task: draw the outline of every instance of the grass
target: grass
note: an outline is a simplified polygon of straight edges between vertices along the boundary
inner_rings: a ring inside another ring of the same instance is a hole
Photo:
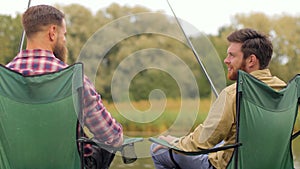
[[[156,135],[166,131],[173,132],[179,132],[182,130],[193,130],[196,126],[204,121],[206,117],[212,102],[210,98],[205,99],[185,100],[181,100],[167,99],[166,101],[156,100],[148,101],[144,101],[125,103],[110,103],[105,102],[104,104],[109,111],[116,120],[121,123],[124,129],[124,134],[128,136],[132,136],[145,137]],[[300,120],[299,115],[296,120],[295,128],[298,130],[300,129]]]
[[[193,128],[200,123],[205,119],[209,110],[211,99],[191,100],[178,100],[168,99],[167,101],[153,100],[151,102],[147,101],[143,101],[127,103],[116,103],[112,104],[104,103],[107,108],[115,119],[121,123],[124,129],[126,135],[132,135],[129,133],[133,133],[135,137],[137,133],[142,133],[140,136],[146,137],[147,136],[163,132],[170,128],[174,130],[179,130],[184,126],[191,126],[191,124]],[[172,124],[174,126],[171,128]]]

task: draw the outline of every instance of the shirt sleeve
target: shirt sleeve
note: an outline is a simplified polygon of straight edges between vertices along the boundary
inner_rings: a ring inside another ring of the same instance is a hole
[[[89,81],[87,77],[85,75],[84,80],[84,115],[85,113],[84,119],[85,125],[93,135],[95,139],[108,145],[115,146],[115,147],[121,145],[123,141],[123,130],[121,124],[118,123],[111,115],[107,110],[103,104],[101,98],[100,94],[97,93],[93,84]]]
[[[233,125],[235,120],[234,113],[235,102],[235,98],[233,94],[228,94],[228,91],[223,90],[218,97],[211,107],[207,117],[204,122],[196,127],[194,131],[187,135],[180,138],[176,146],[186,151],[199,151],[199,149],[203,149],[212,148],[223,140],[228,136]]]

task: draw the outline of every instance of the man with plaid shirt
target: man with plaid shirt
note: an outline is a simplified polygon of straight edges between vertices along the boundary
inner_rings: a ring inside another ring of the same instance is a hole
[[[66,28],[65,17],[63,13],[52,6],[44,5],[38,5],[28,8],[22,17],[22,23],[26,33],[27,43],[26,50],[21,51],[11,62],[6,65],[7,67],[24,75],[28,76],[42,74],[49,72],[54,72],[65,68],[69,65],[65,63],[67,59],[66,38]],[[86,126],[93,135],[96,140],[109,146],[118,147],[123,143],[123,132],[122,127],[111,115],[106,109],[102,102],[101,97],[96,91],[93,85],[85,75],[84,80],[84,122]],[[88,145],[85,148],[85,156],[90,156],[93,152]]]

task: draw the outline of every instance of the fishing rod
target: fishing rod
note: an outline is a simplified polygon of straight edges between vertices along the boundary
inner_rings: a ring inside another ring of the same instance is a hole
[[[201,68],[205,75],[211,86],[212,90],[216,97],[218,97],[218,93],[215,86],[212,81],[207,72],[195,49],[189,38],[187,36],[185,32],[176,15],[168,0],[167,1],[167,2],[175,18],[177,23],[181,30],[185,38],[186,39],[189,46],[192,50],[192,51],[198,62]]]
[[[19,46],[19,52],[23,51],[22,50],[25,37],[25,29],[24,31],[23,29],[22,34]],[[31,2],[31,0],[29,0],[28,3],[27,10],[30,6]]]

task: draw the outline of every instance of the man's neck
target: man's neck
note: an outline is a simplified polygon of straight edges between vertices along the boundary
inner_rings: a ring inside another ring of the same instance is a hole
[[[32,38],[27,38],[27,44],[26,49],[30,50],[31,49],[42,49],[46,50],[53,51],[51,44],[52,44],[49,40],[48,38],[47,40],[47,36],[42,34],[39,34],[34,37]]]

